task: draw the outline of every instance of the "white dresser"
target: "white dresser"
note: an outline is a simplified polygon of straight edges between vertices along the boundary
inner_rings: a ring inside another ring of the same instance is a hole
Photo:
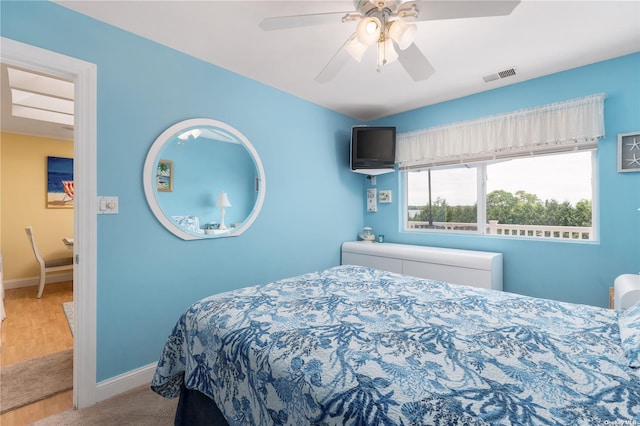
[[[387,271],[452,283],[497,290],[503,290],[503,255],[499,253],[431,247],[389,243],[377,243],[359,241],[343,243],[341,263],[371,267]]]

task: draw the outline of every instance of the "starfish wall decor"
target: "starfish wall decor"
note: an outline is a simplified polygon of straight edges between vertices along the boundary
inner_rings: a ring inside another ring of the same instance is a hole
[[[618,172],[636,171],[640,171],[640,132],[633,133],[618,134]]]

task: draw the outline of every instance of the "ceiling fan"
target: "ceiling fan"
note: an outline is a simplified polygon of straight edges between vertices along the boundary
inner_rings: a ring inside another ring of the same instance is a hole
[[[414,42],[418,27],[413,22],[450,19],[510,15],[521,0],[428,0],[424,1],[408,0],[354,0],[355,11],[285,16],[265,18],[259,25],[263,30],[268,31],[334,23],[339,19],[343,22],[357,22],[356,30],[346,41],[318,75],[316,81],[324,83],[332,80],[351,57],[360,62],[366,50],[375,43],[377,50],[377,70],[397,59],[414,81],[426,80],[436,71]]]

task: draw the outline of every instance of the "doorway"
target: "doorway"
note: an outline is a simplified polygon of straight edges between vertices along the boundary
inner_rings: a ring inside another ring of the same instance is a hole
[[[95,201],[97,197],[96,113],[97,107],[97,66],[81,60],[5,38],[1,38],[0,62],[22,68],[31,70],[74,82],[75,87],[74,166],[74,179],[82,184],[76,185],[74,207],[74,256],[76,260],[73,274],[74,286],[73,292],[74,308],[74,342],[73,395],[74,407],[81,408],[96,404],[96,314],[97,258],[97,210]]]
[[[0,63],[0,87],[2,146],[2,185],[0,196],[2,207],[2,248],[7,282],[4,305],[7,316],[2,322],[2,345],[0,352],[3,379],[1,384],[3,396],[0,424],[26,424],[72,406],[73,306],[72,268],[67,266],[55,276],[46,273],[47,283],[42,292],[38,285],[38,266],[31,243],[27,238],[25,227],[32,227],[33,239],[38,250],[48,260],[55,258],[73,260],[73,250],[64,244],[63,237],[73,237],[73,197],[67,197],[63,182],[69,187],[73,181],[73,115],[74,83],[13,65]],[[30,375],[30,371],[48,363],[53,363],[45,377],[33,377],[41,374]]]

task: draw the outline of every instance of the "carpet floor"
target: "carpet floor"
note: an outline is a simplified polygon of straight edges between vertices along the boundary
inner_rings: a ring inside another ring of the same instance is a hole
[[[71,389],[73,385],[73,350],[69,349],[0,368],[0,413],[4,413]]]
[[[71,300],[71,302],[64,302],[62,305],[71,333],[73,336],[74,330],[74,304]]]
[[[179,398],[167,399],[156,394],[150,390],[149,386],[145,385],[116,396],[92,406],[78,410],[67,410],[34,423],[33,426],[120,426],[124,425],[131,426],[156,426],[173,425],[175,413]]]

